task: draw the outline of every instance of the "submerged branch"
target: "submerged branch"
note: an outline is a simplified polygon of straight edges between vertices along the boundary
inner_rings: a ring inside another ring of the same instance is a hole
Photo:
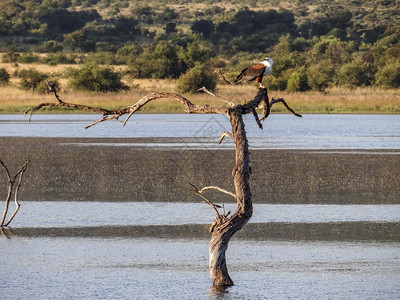
[[[0,227],[7,226],[9,225],[19,210],[20,206],[21,206],[19,202],[18,201],[18,193],[20,188],[22,184],[22,179],[23,175],[26,170],[27,166],[30,161],[26,160],[24,164],[16,174],[14,177],[11,177],[10,173],[7,167],[2,160],[0,160],[0,164],[2,165],[4,170],[5,170],[8,181],[8,190],[5,202],[5,206],[0,224]],[[14,199],[16,206],[15,210],[10,218],[6,223],[5,221],[7,216],[9,205],[13,191],[15,192],[14,193]],[[19,180],[17,185],[15,191],[14,190],[14,184],[19,176]]]

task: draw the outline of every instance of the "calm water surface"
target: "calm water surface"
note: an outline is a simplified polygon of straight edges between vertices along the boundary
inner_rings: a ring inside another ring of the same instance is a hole
[[[245,116],[247,134],[252,148],[269,149],[277,148],[282,149],[400,149],[400,115],[336,115],[317,114],[305,115],[301,119],[287,114],[272,114],[264,123],[264,131],[258,128],[252,116]],[[217,143],[221,131],[230,130],[229,120],[224,116],[219,115],[157,114],[139,114],[132,117],[124,128],[120,122],[115,121],[101,123],[87,130],[83,128],[101,116],[95,115],[38,115],[33,115],[32,122],[28,124],[28,118],[21,115],[0,115],[0,136],[72,137],[173,137],[194,138],[191,145],[186,143],[185,147],[201,148],[206,147],[218,147]],[[226,143],[219,147],[229,147]],[[206,139],[199,142],[199,138]],[[151,143],[148,147],[155,147]]]
[[[265,241],[237,241],[231,242],[227,253],[230,273],[236,284],[221,293],[212,289],[207,269],[208,259],[208,240],[159,239],[145,238],[141,239],[46,238],[12,238],[7,240],[0,236],[0,274],[2,281],[0,288],[1,299],[398,299],[400,295],[400,287],[398,280],[400,273],[400,248],[398,243],[305,242]]]
[[[325,241],[317,242],[232,239],[227,254],[228,267],[236,285],[222,292],[212,290],[207,268],[208,262],[208,240],[198,239],[143,238],[39,237],[0,235],[0,299],[400,299],[400,243],[371,242]],[[157,143],[113,143],[103,145],[115,146],[172,147],[227,149],[233,147],[229,141],[221,146],[216,144],[221,131],[230,130],[228,121],[224,116],[210,115],[134,115],[125,128],[118,122],[101,123],[86,131],[83,127],[100,117],[95,115],[34,115],[31,123],[22,115],[0,115],[0,137],[118,137],[175,137],[183,139]],[[360,152],[364,149],[387,150],[385,154],[400,155],[400,115],[304,115],[302,119],[289,115],[274,114],[264,124],[264,131],[258,128],[252,116],[246,116],[246,127],[251,148],[266,149],[326,149],[330,151],[350,148]],[[13,223],[13,228],[24,227],[54,227],[89,226],[209,224],[214,219],[214,213],[210,207],[200,203],[169,203],[139,202],[121,203],[99,202],[26,202],[22,201],[22,208]],[[256,204],[251,222],[327,223],[332,222],[400,222],[400,205],[304,205]],[[236,205],[228,204],[226,210],[234,210]],[[84,142],[76,146],[88,146]]]
[[[146,202],[130,202],[126,203],[114,202],[42,202],[23,202],[18,214],[12,223],[13,227],[54,227],[99,226],[128,226],[135,225],[139,226],[160,225],[207,224],[211,224],[215,217],[215,213],[208,205],[201,203]],[[375,222],[400,222],[400,205],[310,205],[254,204],[254,212],[250,222],[255,223],[281,222],[298,223],[350,222],[366,221]],[[226,204],[226,211],[235,211],[237,204]],[[11,204],[10,211],[14,209]]]

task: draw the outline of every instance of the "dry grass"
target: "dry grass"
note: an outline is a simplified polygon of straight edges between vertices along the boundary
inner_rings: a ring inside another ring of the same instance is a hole
[[[296,93],[272,92],[270,96],[278,95],[285,98],[285,100],[300,112],[309,113],[391,113],[396,114],[400,113],[400,90],[387,90],[376,88],[361,88],[353,89],[333,88],[324,93],[318,92]]]
[[[338,88],[333,88],[324,93],[320,92],[294,93],[271,91],[270,97],[283,97],[290,105],[294,109],[300,113],[392,113],[396,114],[400,113],[400,90],[386,90],[375,88],[358,88],[353,90]],[[70,92],[67,88],[67,80],[61,77],[60,81],[62,89],[59,93],[62,99],[67,102],[79,103],[101,107],[112,108],[130,105],[149,93],[158,91],[177,92],[175,80],[136,79],[126,82],[133,87],[130,91],[119,93]],[[56,99],[51,95],[42,95],[24,91],[18,88],[18,79],[13,77],[9,86],[0,86],[0,113],[22,113],[28,108],[43,102],[52,102]],[[236,103],[241,103],[250,100],[254,97],[256,90],[256,84],[234,85],[219,85],[217,94]],[[62,74],[67,67],[78,67],[74,65],[62,65],[54,66],[35,64],[20,64],[16,67],[11,64],[0,63],[0,68],[6,68],[11,74],[15,71],[32,67],[48,74]],[[142,112],[179,113],[183,112],[183,108],[177,103],[171,100],[163,100],[151,103],[143,108]],[[195,104],[206,104],[223,105],[221,101],[211,96],[203,94],[196,95],[184,95]],[[285,107],[276,104],[272,110],[276,112],[286,112]],[[60,112],[54,109],[50,112]]]

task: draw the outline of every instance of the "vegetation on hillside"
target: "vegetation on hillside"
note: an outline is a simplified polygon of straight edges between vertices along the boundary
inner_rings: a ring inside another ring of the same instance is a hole
[[[184,77],[179,81],[194,86],[191,80],[204,73],[205,67],[210,70],[219,68],[231,82],[239,71],[250,63],[260,61],[267,55],[274,59],[273,73],[264,80],[271,90],[285,90],[290,92],[314,90],[320,91],[337,86],[352,88],[363,86],[378,86],[384,88],[398,88],[400,84],[400,22],[399,1],[373,0],[339,0],[335,1],[297,0],[276,1],[272,0],[252,0],[245,4],[238,0],[213,1],[167,0],[145,2],[138,0],[24,0],[2,0],[0,4],[0,47],[3,62],[17,64],[25,63],[66,64],[76,64],[127,65],[122,74],[112,74],[103,70],[104,75],[117,81],[121,78],[151,78],[155,79]],[[2,74],[3,82],[8,82],[7,76],[20,76],[16,74]],[[110,91],[126,89],[121,82],[119,87],[112,86]],[[69,74],[50,74],[62,78]],[[211,79],[210,88],[216,87]],[[108,88],[100,87],[103,92]],[[208,81],[204,78],[197,81]]]

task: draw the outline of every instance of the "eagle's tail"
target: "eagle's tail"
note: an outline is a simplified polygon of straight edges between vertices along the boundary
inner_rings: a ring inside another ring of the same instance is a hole
[[[241,71],[241,72],[236,78],[234,82],[237,83],[241,81],[243,77],[245,72],[247,69],[248,68],[246,68]]]

